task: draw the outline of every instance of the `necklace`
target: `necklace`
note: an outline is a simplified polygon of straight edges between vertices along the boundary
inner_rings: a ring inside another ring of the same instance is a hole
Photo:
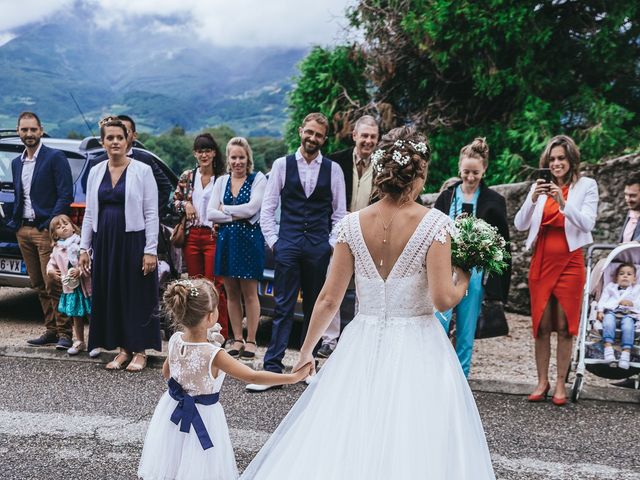
[[[379,205],[379,203],[376,203],[376,207],[378,215],[379,220],[383,228],[383,235],[382,248],[380,260],[378,266],[380,268],[382,268],[385,251],[385,249],[388,243],[387,238],[388,231],[397,215],[405,204],[409,201],[407,200],[398,206],[388,223],[385,224]]]

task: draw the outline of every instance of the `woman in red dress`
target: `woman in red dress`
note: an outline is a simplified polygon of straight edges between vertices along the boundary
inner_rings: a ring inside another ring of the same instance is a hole
[[[515,218],[515,228],[521,231],[529,230],[526,247],[535,249],[529,271],[529,284],[536,363],[538,378],[537,386],[529,397],[529,401],[540,401],[545,399],[550,389],[549,376],[550,344],[551,332],[557,332],[557,367],[556,384],[552,402],[557,406],[565,405],[567,396],[565,384],[570,362],[573,338],[578,333],[582,294],[585,281],[585,269],[582,248],[593,241],[591,233],[596,221],[598,201],[598,189],[596,181],[579,174],[580,152],[574,141],[568,136],[560,135],[551,139],[541,156],[539,169],[548,169],[550,181],[543,178],[537,180]]]

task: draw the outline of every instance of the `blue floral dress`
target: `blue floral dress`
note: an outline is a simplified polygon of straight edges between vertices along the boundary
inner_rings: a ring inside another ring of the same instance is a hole
[[[247,218],[231,222],[219,224],[215,265],[215,275],[234,278],[262,280],[265,260],[265,243],[259,222],[252,224]],[[247,178],[235,198],[231,193],[231,179],[227,183],[223,199],[224,205],[238,205],[248,203],[251,198],[252,185],[257,173],[251,173]]]

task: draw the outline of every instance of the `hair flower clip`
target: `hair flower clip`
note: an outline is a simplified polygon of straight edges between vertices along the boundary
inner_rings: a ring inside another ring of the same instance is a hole
[[[416,143],[412,142],[410,142],[412,148],[420,153],[425,154],[428,152],[428,146],[423,142]]]
[[[199,296],[199,292],[198,290],[190,280],[179,280],[175,283],[182,285],[189,289],[189,296],[192,297],[197,297]]]

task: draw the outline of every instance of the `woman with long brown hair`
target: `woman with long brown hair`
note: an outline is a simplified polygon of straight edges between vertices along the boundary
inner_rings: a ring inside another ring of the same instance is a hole
[[[550,139],[541,156],[539,165],[551,180],[540,178],[532,186],[524,203],[516,215],[514,221],[516,229],[529,232],[525,248],[535,248],[529,271],[529,284],[536,364],[538,377],[537,386],[527,400],[533,402],[543,401],[547,396],[550,388],[548,371],[550,358],[550,338],[553,331],[557,332],[557,370],[555,390],[552,399],[554,404],[560,406],[565,404],[567,395],[565,383],[569,367],[573,338],[578,332],[582,292],[586,276],[582,248],[593,241],[591,233],[596,221],[598,201],[598,187],[595,180],[579,175],[580,152],[573,139],[563,134]]]

